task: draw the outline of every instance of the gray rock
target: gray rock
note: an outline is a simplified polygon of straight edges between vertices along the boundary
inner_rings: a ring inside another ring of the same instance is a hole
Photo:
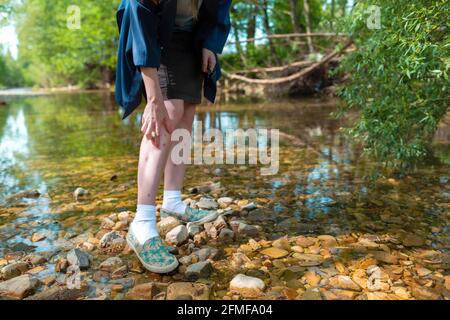
[[[208,210],[217,209],[218,207],[218,203],[213,199],[205,197],[202,197],[197,203],[197,205],[199,208]]]
[[[218,256],[219,255],[219,251],[217,248],[209,247],[203,247],[203,248],[196,250],[191,254],[197,256],[199,262],[200,261],[205,261],[209,259],[211,260],[215,260]]]
[[[219,234],[219,239],[223,241],[232,241],[235,235],[233,231],[227,228],[225,228],[221,230]]]
[[[77,266],[81,269],[85,269],[89,268],[91,260],[91,256],[87,253],[81,250],[81,249],[76,248],[72,250],[67,254],[67,259],[70,265]]]
[[[247,205],[241,207],[242,210],[251,211],[257,209],[257,207],[255,203],[251,202],[252,203],[248,203]]]
[[[29,275],[23,275],[0,283],[0,297],[12,299],[22,299],[34,293],[39,283],[39,281]]]
[[[21,275],[23,273],[28,270],[28,266],[27,263],[21,262],[16,262],[18,263],[13,263],[5,266],[1,269],[1,273],[2,277],[4,280],[8,280],[16,277]]]
[[[257,227],[253,225],[249,225],[245,223],[240,223],[238,227],[237,233],[239,234],[248,236],[253,237],[258,235],[259,231]]]
[[[103,235],[103,236],[100,241],[100,246],[103,248],[105,248],[113,245],[115,240],[124,241],[125,241],[124,237],[118,232],[116,231],[112,231]]]
[[[117,269],[123,266],[124,266],[124,262],[118,257],[110,257],[101,263],[99,267],[101,271],[112,272]]]
[[[201,278],[208,278],[211,273],[213,272],[213,268],[210,262],[208,261],[202,261],[204,262],[199,262],[188,266],[185,274],[188,280],[193,281],[194,281]]]
[[[78,187],[74,192],[74,196],[76,200],[78,200],[83,197],[87,195],[88,191],[80,187]]]
[[[196,224],[188,223],[187,226],[188,231],[189,235],[190,236],[192,237],[201,232],[201,228],[200,226]]]
[[[187,240],[189,236],[187,228],[183,225],[179,225],[167,233],[165,238],[167,243],[174,245],[178,245],[183,243]]]

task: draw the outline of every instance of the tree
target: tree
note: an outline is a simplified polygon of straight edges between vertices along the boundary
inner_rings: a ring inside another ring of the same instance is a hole
[[[343,113],[356,108],[360,113],[360,119],[348,133],[363,143],[367,152],[390,165],[401,167],[421,160],[429,154],[429,147],[440,120],[446,113],[449,103],[449,50],[448,24],[449,2],[445,0],[400,0],[396,1],[378,0],[358,2],[346,20],[345,29],[354,40],[357,50],[347,58],[341,68],[351,75],[351,81],[344,86],[341,95],[348,104],[342,109]],[[381,14],[381,27],[377,28],[377,9]]]

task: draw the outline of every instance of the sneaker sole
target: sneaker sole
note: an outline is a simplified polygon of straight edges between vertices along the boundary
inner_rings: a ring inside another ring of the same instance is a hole
[[[144,262],[136,251],[134,247],[131,243],[128,238],[126,238],[127,242],[127,243],[134,252],[141,263],[147,270],[152,272],[155,273],[168,273],[174,270],[178,267],[179,263],[178,260],[174,260],[176,261],[170,265],[163,267],[159,267],[153,266]]]

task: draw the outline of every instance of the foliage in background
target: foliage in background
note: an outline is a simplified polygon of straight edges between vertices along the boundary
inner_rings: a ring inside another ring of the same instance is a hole
[[[449,106],[449,52],[450,46],[448,30],[449,2],[445,0],[400,0],[394,1],[380,0],[358,1],[358,3],[345,23],[345,29],[355,41],[357,49],[342,65],[342,69],[351,76],[351,81],[345,84],[341,93],[348,105],[341,110],[344,114],[349,110],[354,109],[360,111],[360,119],[349,132],[355,138],[361,141],[369,153],[378,159],[396,167],[414,163],[428,155],[432,139],[439,122],[444,116]],[[381,10],[381,29],[368,29],[366,22],[369,15],[368,5],[378,5]]]
[[[115,12],[120,1],[116,0],[111,1],[69,0],[48,1],[44,0],[23,0],[21,5],[17,10],[17,28],[19,40],[19,58],[26,67],[28,79],[41,86],[78,85],[85,87],[91,87],[102,86],[112,81],[116,61],[117,29],[115,21]],[[67,8],[72,5],[79,5],[81,16],[80,29],[69,29],[67,23],[71,16]]]

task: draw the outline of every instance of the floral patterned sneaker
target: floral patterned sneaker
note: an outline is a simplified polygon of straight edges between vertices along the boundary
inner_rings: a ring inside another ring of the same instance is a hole
[[[145,268],[150,271],[156,273],[168,273],[174,270],[178,267],[178,261],[175,256],[171,254],[163,244],[159,236],[148,239],[143,245],[139,243],[133,234],[131,226],[127,235],[127,243],[133,250]]]
[[[160,215],[161,213],[161,219],[168,216],[172,216],[184,222],[189,223],[198,224],[198,225],[213,221],[218,217],[217,211],[210,211],[197,209],[187,206],[185,212],[181,214],[168,210],[161,208]]]

